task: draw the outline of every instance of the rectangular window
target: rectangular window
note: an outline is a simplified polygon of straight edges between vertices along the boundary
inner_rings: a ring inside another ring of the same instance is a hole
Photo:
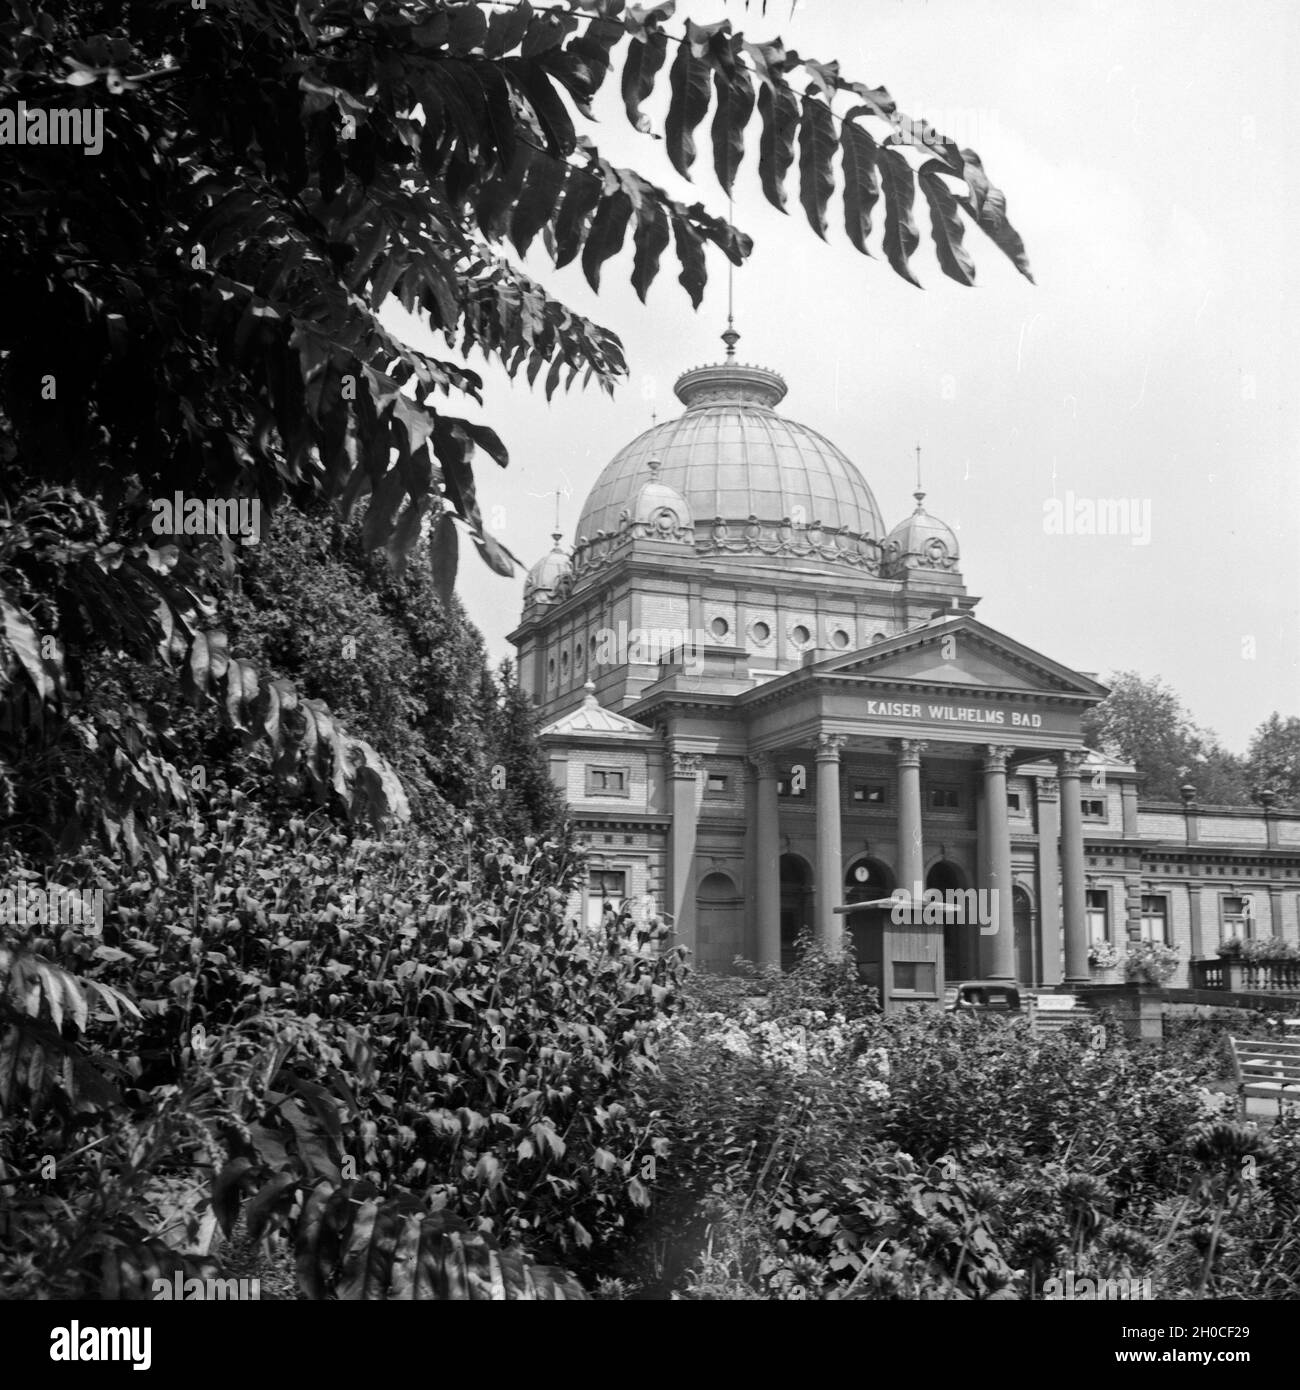
[[[1104,890],[1087,890],[1086,895],[1086,909],[1089,941],[1093,943],[1110,941],[1109,917],[1109,893]]]
[[[877,806],[882,806],[886,804],[886,789],[884,784],[872,783],[856,783],[851,785],[851,799],[854,804]]]
[[[1252,901],[1249,897],[1226,895],[1221,898],[1220,915],[1220,938],[1224,941],[1234,938],[1245,939],[1253,935],[1253,912]]]
[[[894,961],[893,966],[893,979],[895,992],[903,992],[932,995],[936,993],[936,965],[931,962],[908,962]]]
[[[927,801],[930,811],[955,811],[960,809],[960,798],[959,789],[952,787],[929,787]]]
[[[1169,944],[1168,929],[1168,900],[1165,896],[1143,895],[1141,899],[1141,940],[1164,944]]]
[[[627,769],[589,766],[586,770],[586,785],[587,795],[628,796],[627,777]]]
[[[1017,814],[1021,813],[1023,808],[1021,792],[1008,792],[1007,797],[1008,808],[1010,812]]]
[[[589,871],[587,924],[591,927],[599,927],[603,919],[605,906],[607,902],[617,911],[622,907],[627,891],[627,870],[601,870]]]
[[[723,795],[729,794],[730,780],[726,774],[708,773],[706,779],[706,794]]]
[[[1107,820],[1105,798],[1085,798],[1080,801],[1083,818],[1095,820]]]

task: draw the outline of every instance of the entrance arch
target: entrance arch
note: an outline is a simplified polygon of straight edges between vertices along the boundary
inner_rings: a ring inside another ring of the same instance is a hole
[[[943,922],[943,969],[946,983],[980,976],[978,922],[967,922],[964,913]],[[967,876],[960,866],[948,860],[939,860],[932,865],[926,876],[925,887],[944,893],[967,890],[969,886]]]
[[[696,893],[696,914],[698,961],[699,968],[716,973],[734,973],[734,957],[744,954],[744,899],[732,878],[726,872],[712,871],[701,880]]]
[[[779,863],[780,886],[781,966],[783,970],[791,968],[798,958],[798,938],[803,929],[812,927],[813,908],[812,893],[812,871],[807,862],[798,854],[786,853],[781,856]]]

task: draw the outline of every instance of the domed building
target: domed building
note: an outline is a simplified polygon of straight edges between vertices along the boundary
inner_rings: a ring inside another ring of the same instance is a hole
[[[683,413],[642,432],[604,467],[582,507],[569,557],[560,543],[529,571],[515,643],[520,681],[542,712],[542,743],[591,853],[587,911],[594,924],[609,901],[666,916],[701,968],[728,971],[737,955],[768,964],[789,963],[805,928],[831,948],[850,930],[861,976],[879,988],[886,1008],[942,998],[946,980],[986,978],[1043,987],[1090,980],[1090,948],[1099,941],[1159,938],[1206,954],[1211,898],[1195,907],[1168,894],[1170,808],[1139,811],[1135,770],[1085,750],[1080,721],[1106,688],[977,621],[954,530],[927,511],[918,481],[914,511],[890,529],[860,467],[827,437],[781,412],[787,384],[774,370],[737,363],[730,329],[725,362],[687,370],[674,385]],[[1297,933],[1295,892],[1286,917],[1281,897],[1271,898],[1272,921]],[[894,894],[931,899],[935,912],[900,911]],[[1292,866],[1300,878],[1300,824]]]

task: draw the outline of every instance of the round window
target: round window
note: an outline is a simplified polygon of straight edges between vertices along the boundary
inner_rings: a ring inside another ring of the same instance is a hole
[[[569,654],[566,652],[561,655],[561,674],[567,677],[569,669]]]
[[[578,642],[575,648],[574,655],[574,661],[575,667],[580,668],[584,662],[585,656],[585,648],[583,642]]]
[[[713,634],[720,638],[726,636],[730,630],[728,621],[724,618],[720,616],[715,618],[711,621],[710,628]]]
[[[872,640],[873,644],[885,641],[885,633],[878,632],[873,635]]]
[[[808,628],[802,625],[796,625],[791,631],[791,639],[794,644],[801,647],[807,644],[810,639],[811,634]]]
[[[849,635],[842,629],[835,629],[832,634],[832,642],[835,647],[839,649],[844,649],[848,647],[849,643]]]
[[[554,681],[556,672],[556,663],[554,658],[550,658],[548,662],[548,679],[552,682]]]
[[[771,633],[770,626],[765,622],[760,620],[753,623],[751,630],[754,640],[760,643],[765,643],[770,639]]]

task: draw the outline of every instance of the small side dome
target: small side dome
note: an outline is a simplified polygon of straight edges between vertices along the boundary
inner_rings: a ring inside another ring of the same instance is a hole
[[[927,513],[923,505],[926,494],[919,490],[913,494],[916,500],[914,512],[891,530],[884,544],[884,566],[886,575],[895,576],[911,570],[926,569],[949,571],[956,569],[959,558],[958,544],[954,532],[947,524]]]
[[[628,520],[638,537],[671,541],[693,538],[693,518],[689,504],[680,492],[659,480],[660,458],[651,458],[646,463],[651,477],[639,490],[629,511]]]
[[[571,561],[560,545],[562,532],[553,533],[554,548],[530,568],[525,579],[524,592],[525,603],[532,602],[554,602],[563,581],[571,578]]]

